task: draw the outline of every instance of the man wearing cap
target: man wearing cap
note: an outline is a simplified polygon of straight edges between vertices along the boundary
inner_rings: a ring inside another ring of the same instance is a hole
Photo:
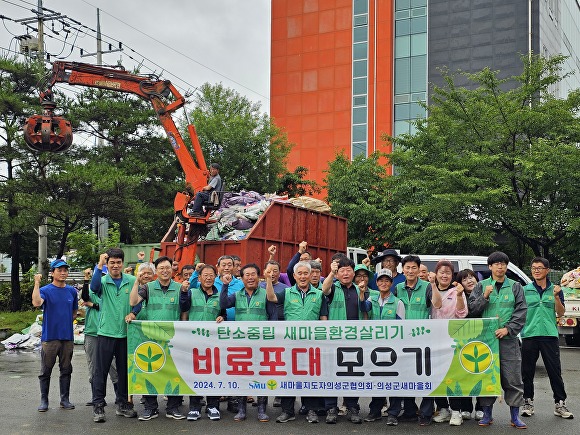
[[[218,163],[212,163],[210,166],[210,177],[207,185],[203,187],[201,191],[197,192],[191,211],[189,212],[190,216],[204,216],[205,214],[203,211],[203,204],[208,202],[210,198],[211,192],[216,191],[220,191],[222,184],[221,178],[219,172],[221,168]]]
[[[370,320],[398,320],[405,319],[405,308],[403,302],[391,293],[391,288],[393,280],[391,270],[387,269],[382,269],[377,274],[377,284],[379,291],[372,294],[367,299],[361,292],[359,305],[362,312],[367,313]],[[380,420],[382,416],[381,411],[386,399],[385,397],[373,397],[369,405],[369,414],[365,417],[365,421],[371,421]],[[401,408],[395,405],[399,402],[391,400],[391,406],[387,409],[388,414],[387,425],[394,426],[398,424],[397,417]]]
[[[404,282],[405,278],[404,274],[398,273],[397,269],[398,265],[401,261],[401,257],[395,249],[386,249],[380,254],[371,261],[373,265],[380,264],[382,269],[389,269],[392,273],[392,277],[393,281],[392,286],[394,288],[400,283]],[[377,275],[376,274],[370,279],[369,283],[369,287],[375,290],[379,289],[378,288],[376,282]]]
[[[72,286],[66,284],[70,267],[63,259],[57,259],[50,264],[53,279],[52,283],[40,288],[42,274],[35,274],[34,279],[34,287],[32,295],[32,303],[34,307],[43,307],[42,329],[41,372],[39,376],[41,396],[41,401],[38,412],[46,412],[48,408],[48,400],[51,374],[58,355],[60,372],[59,382],[60,386],[60,407],[67,410],[76,408],[69,400],[69,396],[72,368],[72,360],[74,345],[74,338],[73,323],[78,307],[78,293]]]

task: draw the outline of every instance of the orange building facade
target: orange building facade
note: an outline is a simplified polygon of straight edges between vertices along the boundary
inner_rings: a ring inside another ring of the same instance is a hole
[[[295,145],[289,156],[288,167],[291,171],[297,166],[305,166],[309,171],[307,176],[322,185],[329,162],[342,152],[351,158],[361,154],[367,156],[375,151],[389,152],[390,148],[380,136],[385,133],[392,134],[393,116],[393,0],[272,0],[271,59],[271,99],[270,114],[276,124],[285,130],[289,139]]]

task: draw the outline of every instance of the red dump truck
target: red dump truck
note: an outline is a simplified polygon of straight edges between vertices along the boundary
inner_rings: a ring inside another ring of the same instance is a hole
[[[308,241],[308,250],[314,259],[320,257],[323,263],[323,274],[328,273],[331,256],[337,252],[347,252],[347,219],[330,214],[295,206],[287,202],[273,201],[259,218],[244,239],[240,240],[212,241],[199,241],[196,250],[198,258],[205,263],[216,264],[218,258],[223,255],[237,255],[242,259],[242,263],[256,262],[261,268],[269,258],[268,247],[274,244],[277,248],[277,256],[276,261],[280,262],[283,271],[291,258],[298,250],[298,244],[302,241]],[[173,242],[161,242],[161,251],[171,257],[176,248],[177,244]]]

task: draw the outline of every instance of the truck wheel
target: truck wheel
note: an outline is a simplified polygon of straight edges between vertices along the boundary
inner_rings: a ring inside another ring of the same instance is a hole
[[[564,336],[566,344],[566,345],[571,346],[580,346],[580,335],[566,335]]]

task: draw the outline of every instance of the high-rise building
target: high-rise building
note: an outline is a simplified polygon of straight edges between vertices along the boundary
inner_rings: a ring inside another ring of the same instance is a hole
[[[376,150],[391,151],[381,138],[384,133],[394,135],[414,131],[409,121],[426,115],[419,102],[428,100],[430,84],[442,85],[441,67],[449,70],[478,71],[486,67],[500,71],[501,78],[519,74],[522,66],[519,56],[531,52],[547,56],[562,54],[569,56],[564,66],[564,72],[580,71],[580,0],[272,0],[271,97],[270,114],[277,124],[285,129],[291,142],[296,144],[289,157],[289,167],[304,166],[309,170],[308,176],[322,184],[328,164],[339,151],[352,158],[361,154],[367,156]],[[569,90],[580,87],[580,72],[567,78],[551,91],[558,96],[565,96]]]

